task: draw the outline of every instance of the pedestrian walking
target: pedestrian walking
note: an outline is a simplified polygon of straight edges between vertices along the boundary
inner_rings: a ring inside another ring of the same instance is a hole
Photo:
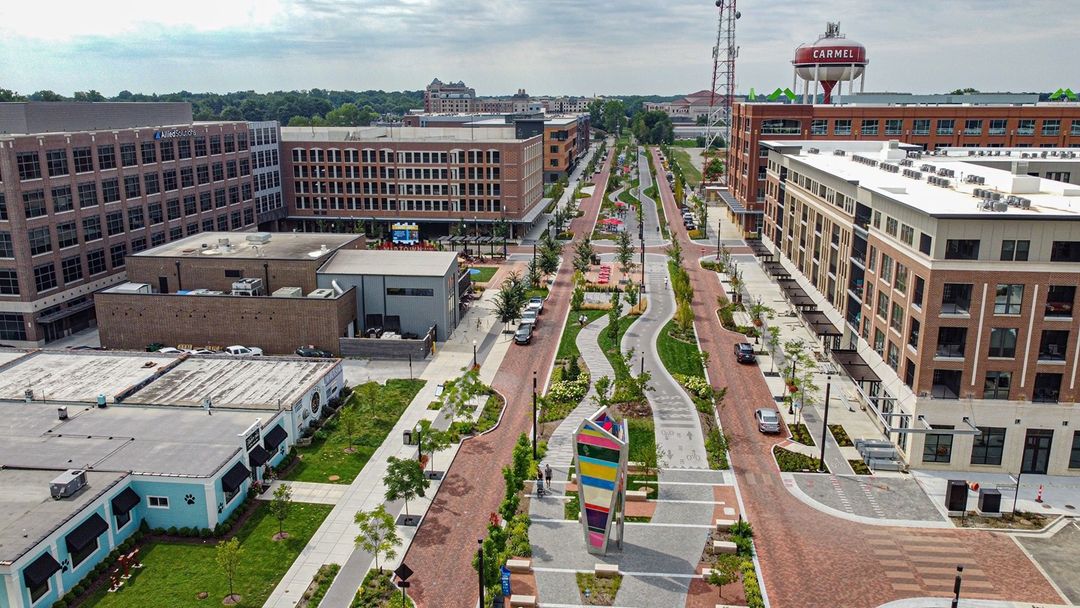
[[[544,496],[544,478],[542,470],[538,466],[536,477],[536,488],[537,496]]]
[[[549,464],[545,464],[544,473],[546,483],[546,487],[550,490],[552,478],[552,470]]]

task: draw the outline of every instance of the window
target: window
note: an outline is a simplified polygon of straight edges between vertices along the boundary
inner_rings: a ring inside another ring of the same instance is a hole
[[[25,326],[21,314],[5,313],[0,313],[0,339],[9,340],[26,340]]]
[[[386,290],[386,295],[391,296],[414,296],[431,297],[435,294],[432,288],[411,288],[389,287]]]
[[[212,165],[213,181],[220,181],[224,180],[224,171],[222,163],[215,163]]]
[[[980,119],[966,119],[963,134],[970,136],[976,136],[981,135],[983,121]]]
[[[31,255],[36,255],[52,251],[52,246],[50,228],[47,226],[34,229],[28,231],[28,238],[30,246]]]
[[[974,436],[974,440],[970,463],[975,464],[1001,466],[1006,429],[1002,427],[981,427],[981,434]]]
[[[106,215],[106,230],[108,235],[111,236],[124,232],[124,224],[123,217],[124,213],[121,210],[116,212],[113,212]]]
[[[1020,315],[1024,289],[1024,285],[1020,284],[998,284],[996,289],[994,311],[995,314],[1003,314]]]
[[[183,202],[185,215],[194,215],[197,211],[196,200],[194,195],[184,196]]]
[[[219,155],[222,153],[221,140],[221,135],[211,135],[210,138],[210,155]]]
[[[909,246],[913,245],[914,239],[914,228],[903,223],[900,230],[900,240]]]
[[[163,181],[163,188],[166,192],[178,189],[177,188],[177,175],[175,169],[165,171],[162,173]]]
[[[950,239],[946,241],[945,255],[945,259],[970,260],[977,260],[979,255],[980,241],[972,239],[960,240]]]
[[[1062,375],[1057,373],[1036,373],[1032,402],[1043,402],[1056,403],[1058,400]]]
[[[937,122],[937,127],[936,131],[937,135],[949,135],[953,134],[955,122],[953,119],[939,119]]]
[[[63,249],[67,247],[78,245],[78,234],[76,222],[73,221],[56,225],[59,249]]]
[[[87,183],[78,184],[78,195],[80,208],[84,208],[96,206],[98,205],[98,195],[96,183],[92,182]]]
[[[207,145],[205,137],[196,137],[194,141],[195,143],[195,157],[203,157],[207,156]]]
[[[23,195],[25,215],[27,219],[44,216],[47,215],[47,211],[44,192],[43,190],[33,190],[35,191],[24,192]]]
[[[963,327],[940,327],[937,346],[935,353],[935,357],[963,358],[965,349],[967,328]]]
[[[1073,306],[1076,290],[1076,286],[1057,286],[1051,285],[1048,289],[1045,313],[1045,317],[1058,317],[1071,318]]]
[[[103,249],[97,249],[87,253],[87,265],[90,276],[98,274],[106,271],[105,258],[105,254]]]
[[[1080,241],[1055,241],[1052,243],[1051,256],[1051,262],[1080,262]]]
[[[88,147],[72,148],[72,154],[76,173],[93,172],[93,154],[91,148]]]
[[[120,147],[121,163],[123,167],[129,167],[137,165],[136,145],[132,143],[130,144],[121,144]]]
[[[83,228],[84,240],[88,242],[102,238],[102,235],[100,221],[100,217],[94,216],[83,219]]]
[[[862,119],[860,130],[862,135],[877,135],[879,127],[879,119]]]
[[[155,142],[143,142],[141,145],[142,164],[152,164],[157,162],[156,157],[156,147]]]
[[[885,337],[883,333],[879,329],[875,329],[874,338],[874,349],[879,356],[884,356],[884,345]]]
[[[70,186],[53,187],[51,192],[52,196],[54,213],[61,213],[73,210],[74,207],[73,202],[71,188]]]
[[[908,275],[908,269],[903,265],[897,262],[896,266],[895,277],[893,285],[895,290],[901,293],[907,293]]]
[[[885,135],[901,135],[903,122],[902,119],[887,119],[885,122]]]
[[[194,178],[193,171],[191,167],[184,167],[180,169],[181,188],[186,188],[194,186]]]
[[[111,265],[113,269],[120,268],[125,266],[125,260],[127,253],[127,243],[120,243],[112,246],[110,250]]]
[[[5,196],[1,190],[0,192],[0,220],[6,221],[9,219]]]
[[[148,507],[153,508],[169,508],[169,501],[168,497],[160,496],[147,496],[147,503]]]
[[[209,167],[206,165],[199,165],[196,169],[197,180],[200,185],[210,183],[210,178]]]
[[[920,240],[919,251],[927,255],[931,255],[932,245],[932,237],[924,233],[920,233]]]
[[[162,211],[162,207],[160,203],[155,203],[148,206],[148,211],[150,223],[152,225],[158,224],[164,222]]]
[[[82,279],[83,275],[82,261],[81,256],[75,256],[63,259],[61,263],[63,277],[65,284],[71,283]]]
[[[182,139],[177,142],[178,144],[178,157],[181,159],[189,159],[192,157],[191,140],[187,139]]]
[[[0,258],[14,258],[14,251],[11,233],[7,232],[0,232]]]
[[[169,220],[179,219],[180,215],[180,203],[178,199],[171,199],[166,202],[166,206],[167,216]]]
[[[1027,261],[1030,243],[1030,240],[1003,240],[1002,245],[1000,259],[1002,261]]]
[[[897,236],[898,226],[898,220],[891,217],[886,217],[886,225],[885,232],[891,236]]]
[[[131,240],[132,252],[137,253],[146,249],[147,248],[146,239],[144,238],[139,238]]]
[[[951,460],[951,455],[953,440],[953,434],[946,434],[928,433],[925,437],[923,453],[923,462],[936,463],[949,463]],[[934,425],[933,429],[953,429],[952,425]]]
[[[903,327],[904,313],[902,308],[899,302],[893,302],[891,316],[890,327],[899,333],[902,332]]]
[[[930,130],[930,119],[915,119],[913,122],[912,135],[928,135]]]
[[[0,295],[19,295],[20,292],[19,287],[17,270],[12,269],[0,269]]]
[[[209,211],[213,208],[212,206],[211,193],[205,191],[199,193],[199,207],[202,212]]]
[[[849,119],[837,119],[834,123],[834,135],[851,135],[852,129],[852,121]]]
[[[888,347],[887,363],[894,371],[898,370],[899,360],[899,352],[898,348],[894,343],[890,341]]]
[[[129,230],[133,231],[145,227],[144,211],[142,207],[132,207],[127,210]]]
[[[124,176],[124,182],[125,198],[129,200],[137,198],[141,196],[140,179],[138,175]]]
[[[114,145],[108,144],[110,145],[99,145],[97,148],[99,170],[116,169],[116,150]]]
[[[1038,358],[1041,361],[1064,361],[1068,345],[1069,330],[1043,330],[1040,343]]]
[[[955,284],[945,283],[943,286],[943,297],[941,311],[944,314],[968,314],[970,307],[972,288],[972,284]]]
[[[1018,121],[1018,125],[1016,131],[1016,135],[1021,136],[1030,136],[1034,134],[1035,126],[1035,119],[1022,119]]]
[[[994,399],[1007,400],[1009,397],[1009,392],[1011,385],[1011,372],[1007,371],[992,371],[987,373],[985,378],[983,399]]]
[[[108,204],[109,203],[120,201],[120,191],[118,179],[114,178],[112,179],[102,180],[101,184],[102,188],[102,196],[104,203]]]
[[[888,293],[883,290],[878,292],[877,316],[884,321],[888,321],[889,301]]]
[[[1060,119],[1044,119],[1042,125],[1042,136],[1056,136],[1060,135],[1060,129],[1061,123]]]
[[[893,261],[890,256],[883,253],[882,252],[881,257],[880,277],[887,283],[891,283],[893,276]]]
[[[988,134],[992,136],[1006,135],[1007,119],[994,119],[990,121]]]
[[[33,268],[36,292],[43,292],[57,287],[57,280],[55,272],[55,265],[51,263]]]
[[[824,119],[813,119],[811,125],[811,135],[822,135],[820,136],[827,135],[828,121]]]
[[[235,138],[233,134],[226,134],[224,137],[224,153],[231,153],[235,152]]]
[[[1069,468],[1080,468],[1080,431],[1074,431],[1070,453]]]
[[[918,349],[918,344],[921,325],[918,319],[911,318],[909,332],[908,344],[913,348]]]
[[[16,162],[20,180],[26,180],[39,179],[42,177],[41,172],[39,154],[35,151],[33,152],[20,152],[16,154]]]
[[[118,531],[124,528],[131,520],[131,515],[130,510],[122,513],[115,513],[116,527]]]
[[[28,587],[30,598],[32,603],[36,603],[50,591],[50,581],[52,577],[50,576],[43,581],[38,587]]]
[[[801,121],[790,119],[766,119],[761,122],[761,128],[760,133],[763,135],[799,135],[801,132]]]
[[[175,160],[175,146],[173,140],[162,140],[160,143],[160,153],[161,161],[164,162]]]

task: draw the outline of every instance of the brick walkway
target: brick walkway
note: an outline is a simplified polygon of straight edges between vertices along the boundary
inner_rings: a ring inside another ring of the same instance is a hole
[[[477,575],[470,562],[477,549],[477,540],[484,537],[489,516],[496,511],[504,493],[501,467],[509,463],[513,446],[519,434],[530,432],[532,377],[536,372],[541,390],[546,384],[569,306],[572,276],[573,242],[564,247],[564,261],[551,287],[544,313],[545,321],[538,326],[531,345],[511,347],[492,385],[507,399],[506,411],[498,428],[492,432],[464,443],[403,560],[417,573],[412,578],[411,596],[418,607],[437,608],[453,606],[474,606],[478,599]],[[576,240],[590,234],[598,214],[601,199],[595,196],[580,200],[585,214],[570,223]],[[606,187],[611,159],[596,180],[596,192],[602,193]]]
[[[732,344],[743,337],[723,330],[715,315],[717,296],[724,293],[714,273],[701,269],[696,260],[710,249],[690,243],[682,226],[671,226],[684,249],[684,258],[695,294],[695,320],[701,347],[710,352],[710,375],[717,386],[728,386],[727,404],[720,413],[723,426],[731,438],[731,458],[754,530],[767,592],[773,607],[812,606],[872,607],[904,597],[947,596],[951,591],[955,565],[964,564],[964,597],[1023,600],[1058,603],[1062,600],[1009,536],[996,533],[941,529],[927,530],[860,525],[826,515],[798,501],[785,488],[769,451],[775,439],[758,434],[752,419],[753,409],[774,400],[757,367],[731,365]],[[664,180],[659,180],[660,195],[669,218],[676,210],[672,192]]]

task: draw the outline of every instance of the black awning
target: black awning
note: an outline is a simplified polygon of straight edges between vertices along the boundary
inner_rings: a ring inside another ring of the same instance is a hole
[[[128,487],[111,500],[113,515],[121,515],[129,512],[142,501],[138,494]]]
[[[264,443],[266,450],[273,452],[287,437],[287,432],[279,425],[275,425],[264,437]]]
[[[35,588],[39,587],[55,573],[61,570],[61,566],[54,557],[47,552],[29,564],[23,571],[24,582],[28,588]]]
[[[257,467],[261,466],[271,458],[271,453],[266,450],[262,446],[257,444],[249,453],[249,462],[252,467]]]
[[[842,336],[841,331],[835,326],[824,312],[816,310],[804,310],[801,314],[818,336]]]
[[[228,470],[222,478],[222,487],[225,492],[233,492],[240,488],[243,483],[250,475],[250,471],[244,466],[242,462],[237,462],[233,467]]]
[[[854,350],[839,350],[835,349],[830,351],[830,354],[836,362],[840,364],[848,373],[852,379],[859,383],[868,382],[881,382],[880,378],[866,362],[858,352]]]
[[[65,537],[65,541],[70,553],[76,553],[82,550],[103,533],[108,530],[108,525],[102,517],[95,512],[93,515],[77,527]]]

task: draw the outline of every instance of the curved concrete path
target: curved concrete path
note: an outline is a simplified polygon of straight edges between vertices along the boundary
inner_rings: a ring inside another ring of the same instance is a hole
[[[659,225],[659,214],[657,202],[643,193],[653,184],[653,176],[649,169],[647,158],[643,152],[639,152],[638,164],[639,188],[635,194],[642,204],[645,242],[645,247],[653,247],[664,246],[669,242],[658,229]]]

